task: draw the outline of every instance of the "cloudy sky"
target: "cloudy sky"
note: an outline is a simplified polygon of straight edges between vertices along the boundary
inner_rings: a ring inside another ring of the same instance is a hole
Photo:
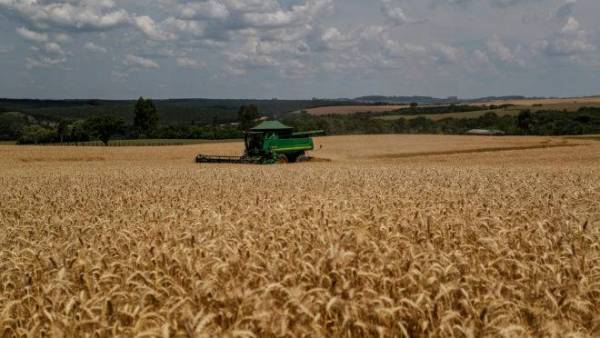
[[[0,97],[75,98],[130,98],[142,95],[160,98],[191,97],[236,98],[272,98],[351,97],[370,94],[478,97],[490,95],[568,96],[600,94],[600,0],[590,0],[143,0],[0,0]]]

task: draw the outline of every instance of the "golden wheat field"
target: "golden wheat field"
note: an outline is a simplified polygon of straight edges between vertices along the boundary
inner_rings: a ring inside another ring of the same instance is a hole
[[[273,166],[229,165],[198,165],[192,162],[196,153],[240,153],[240,143],[190,145],[171,147],[24,147],[0,144],[0,337],[107,337],[111,336],[162,337],[581,337],[600,336],[600,141],[534,137],[394,136],[346,136],[316,139],[319,149],[312,154],[325,161]]]
[[[590,97],[558,98],[522,99],[513,99],[473,102],[468,104],[476,106],[493,106],[511,105],[515,107],[468,112],[436,114],[405,115],[400,117],[408,119],[412,119],[419,116],[434,120],[439,120],[445,118],[475,118],[483,115],[489,112],[493,112],[501,116],[511,115],[516,116],[523,109],[529,109],[534,111],[541,110],[558,110],[575,111],[583,107],[594,107],[600,105],[600,97],[596,96]],[[312,115],[346,114],[363,113],[380,113],[391,112],[402,109],[409,108],[409,105],[390,105],[362,105],[340,106],[326,106],[306,109],[305,111]],[[394,120],[399,118],[399,115],[387,115],[378,117],[385,120]],[[439,105],[424,105],[424,107],[436,107]]]

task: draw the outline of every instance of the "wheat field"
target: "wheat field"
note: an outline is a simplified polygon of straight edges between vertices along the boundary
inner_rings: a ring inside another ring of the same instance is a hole
[[[494,106],[510,105],[514,107],[467,112],[436,114],[402,115],[386,115],[376,117],[385,120],[395,120],[400,118],[411,119],[419,117],[424,117],[436,121],[445,118],[476,118],[490,112],[494,112],[500,116],[517,116],[521,110],[528,109],[534,111],[545,110],[576,111],[583,107],[595,107],[600,106],[600,97],[594,96],[592,97],[556,98],[522,99],[513,99],[473,102],[467,104],[475,106]],[[318,116],[334,114],[341,115],[359,113],[382,113],[391,112],[402,109],[409,108],[409,105],[365,105],[343,106],[327,106],[305,109],[307,113]],[[425,105],[422,107],[436,107],[439,105]]]
[[[218,337],[583,337],[600,335],[600,142],[589,140],[566,140],[555,138],[496,138],[433,136],[347,136],[318,139],[314,156],[326,161],[275,166],[199,165],[192,162],[196,152],[236,154],[242,146],[238,143],[189,145],[176,147],[23,147],[0,144],[0,337]]]

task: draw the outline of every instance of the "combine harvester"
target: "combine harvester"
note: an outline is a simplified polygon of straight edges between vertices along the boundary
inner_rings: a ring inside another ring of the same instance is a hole
[[[245,133],[245,151],[243,156],[221,156],[203,155],[201,154],[196,157],[196,163],[226,163],[249,164],[268,164],[281,163],[279,164],[309,161],[311,158],[306,155],[306,151],[310,151],[314,149],[314,144],[311,136],[323,134],[323,131],[295,132],[293,128],[285,125],[278,121],[266,121],[251,129]]]

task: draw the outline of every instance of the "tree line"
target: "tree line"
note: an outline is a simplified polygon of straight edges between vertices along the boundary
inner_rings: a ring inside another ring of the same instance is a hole
[[[434,120],[418,115],[423,114],[440,114],[444,111],[474,111],[472,106],[453,105],[445,107],[420,107],[415,105],[394,113],[400,117],[393,120],[378,118],[389,114],[358,113],[346,115],[335,115],[315,116],[305,113],[290,113],[282,116],[282,122],[295,128],[300,131],[323,130],[329,135],[350,134],[386,134],[393,133],[462,134],[472,129],[488,129],[499,130],[510,135],[576,135],[600,133],[600,108],[592,107],[584,107],[575,112],[549,110],[534,112],[523,110],[517,115],[500,115],[490,112],[478,117],[470,118],[443,118]],[[222,123],[215,116],[210,123],[183,123],[161,124],[157,108],[151,99],[139,98],[133,109],[133,122],[129,124],[119,116],[107,114],[84,119],[41,122],[28,115],[17,113],[0,113],[0,140],[17,140],[22,144],[36,144],[66,142],[83,142],[99,140],[106,144],[112,139],[234,139],[243,137],[243,132],[254,126],[261,115],[257,106],[253,104],[244,105],[239,108],[235,122]],[[490,107],[479,107],[480,111]]]
[[[400,118],[393,120],[380,119],[368,114],[359,113],[347,115],[334,115],[316,116],[305,113],[288,115],[283,121],[285,124],[296,127],[299,131],[318,130],[324,130],[328,135],[347,134],[387,134],[394,133],[417,134],[463,134],[473,129],[480,129],[499,130],[509,135],[576,135],[600,133],[600,108],[592,107],[584,107],[575,112],[557,111],[553,110],[533,112],[524,109],[517,115],[500,115],[490,112],[478,117],[468,118],[444,118],[437,120],[422,117]]]
[[[237,122],[223,123],[214,118],[211,123],[198,124],[194,123],[161,124],[157,108],[152,100],[140,97],[133,108],[133,124],[127,124],[125,120],[117,115],[105,114],[84,119],[71,120],[61,119],[54,121],[39,121],[32,117],[21,113],[0,113],[0,140],[17,140],[19,144],[77,143],[98,140],[107,145],[111,139],[231,139],[243,137],[243,131],[251,128],[260,116],[257,106],[253,104],[243,105],[239,110],[237,116]]]
[[[100,140],[106,145],[111,138],[118,136],[125,138],[151,138],[158,125],[158,113],[151,99],[147,99],[140,97],[137,102],[134,109],[135,118],[133,125],[126,125],[123,118],[108,114],[70,121],[61,118],[57,121],[31,122],[29,117],[22,114],[13,113],[10,125],[4,132],[0,129],[0,136],[17,138],[19,144],[34,144],[72,142],[84,142],[92,140]]]
[[[283,113],[323,106],[328,106],[349,103],[326,100],[290,100],[268,99],[216,99],[195,98],[191,99],[178,99],[152,100],[159,113],[159,126],[187,124],[204,125],[211,125],[215,117],[221,124],[236,122],[238,117],[238,111],[241,106],[253,104],[259,107],[261,114],[270,117],[278,117]],[[126,124],[132,124],[134,119],[134,107],[138,100],[111,100],[89,99],[54,100],[12,99],[6,99],[0,98],[0,114],[7,112],[20,112],[41,121],[57,122],[61,119],[72,121],[84,119],[94,116],[109,115],[119,117],[125,120]]]

